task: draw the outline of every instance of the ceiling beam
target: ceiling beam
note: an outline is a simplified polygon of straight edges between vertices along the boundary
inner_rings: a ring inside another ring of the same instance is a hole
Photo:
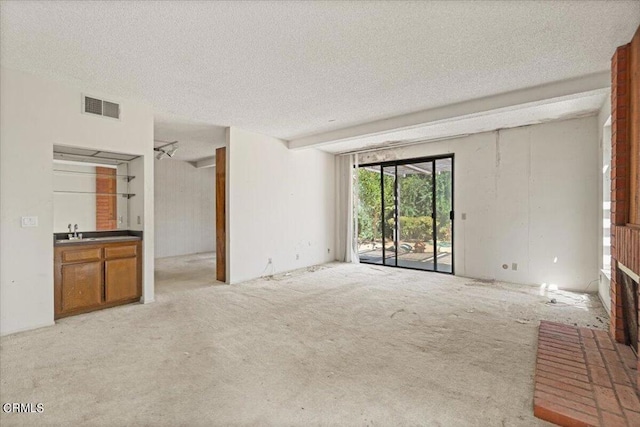
[[[412,113],[309,136],[290,140],[287,145],[291,149],[317,148],[327,144],[382,134],[392,131],[419,127],[436,122],[442,122],[464,117],[470,117],[484,114],[490,111],[512,108],[524,104],[543,104],[549,100],[560,98],[570,99],[574,97],[578,98],[586,93],[610,88],[610,75],[608,70],[600,73],[592,74],[576,78],[472,100]]]
[[[210,157],[206,158],[196,161],[190,162],[194,167],[198,169],[215,167],[215,156]]]

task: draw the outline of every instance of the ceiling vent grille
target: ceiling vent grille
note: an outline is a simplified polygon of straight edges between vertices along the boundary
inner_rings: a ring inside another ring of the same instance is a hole
[[[102,100],[92,97],[87,96],[83,96],[83,109],[84,113],[93,114],[116,119],[120,119],[120,105],[116,103]]]
[[[93,114],[102,115],[102,100],[97,99],[86,96],[85,95],[84,102],[84,112]]]
[[[103,116],[119,119],[120,109],[120,108],[119,104],[113,103],[114,102],[103,101]]]

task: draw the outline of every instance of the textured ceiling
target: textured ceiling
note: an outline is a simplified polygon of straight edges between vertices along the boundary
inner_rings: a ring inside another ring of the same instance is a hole
[[[186,119],[170,114],[156,113],[154,117],[154,138],[156,147],[160,147],[174,141],[178,141],[178,149],[173,157],[175,160],[190,161],[195,161],[215,155],[215,149],[225,145],[226,137],[225,128],[197,122]]]
[[[2,65],[88,86],[118,96],[148,100],[155,109],[217,126],[239,126],[288,140],[383,118],[607,70],[614,48],[629,41],[640,20],[640,2],[272,2],[94,2],[30,2],[1,2],[0,31]]]

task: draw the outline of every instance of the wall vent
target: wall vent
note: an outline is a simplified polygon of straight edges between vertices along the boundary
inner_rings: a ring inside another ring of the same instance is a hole
[[[83,96],[83,112],[90,114],[98,115],[111,118],[118,119],[120,118],[120,105],[116,103],[103,100],[93,97],[87,96]]]

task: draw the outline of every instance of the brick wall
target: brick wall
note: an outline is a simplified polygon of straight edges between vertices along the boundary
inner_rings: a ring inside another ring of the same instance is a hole
[[[612,146],[611,179],[611,252],[612,256],[611,293],[611,334],[618,342],[625,342],[625,328],[622,310],[622,299],[620,277],[621,272],[618,267],[619,262],[636,273],[640,274],[640,193],[640,173],[638,169],[640,161],[640,117],[638,105],[640,85],[639,71],[640,53],[640,27],[631,42],[617,49],[612,59]],[[640,385],[640,361],[638,362],[638,382]]]
[[[629,161],[630,167],[629,176],[630,180],[629,185],[629,200],[630,206],[628,223],[634,224],[640,226],[640,113],[640,27],[629,45],[628,65],[629,97],[629,109],[628,113],[629,121],[629,139],[630,143],[629,150]]]
[[[628,222],[629,204],[629,162],[630,150],[629,127],[629,75],[628,71],[630,44],[618,48],[612,59],[612,91],[611,95],[612,123],[611,130],[612,134],[611,203],[611,219],[613,225],[624,225]]]
[[[611,128],[612,134],[611,191],[611,250],[612,258],[611,269],[611,332],[615,339],[621,343],[624,339],[624,330],[622,310],[621,286],[617,279],[618,271],[618,246],[623,243],[617,241],[616,236],[620,234],[618,226],[624,227],[627,223],[628,217],[629,195],[629,159],[630,149],[628,111],[629,113],[629,57],[630,45],[624,45],[617,49],[612,59],[612,87],[611,92],[612,124]],[[624,254],[624,248],[620,247],[620,252]]]
[[[110,168],[96,167],[96,197],[96,231],[117,229],[117,196],[113,195],[105,195],[105,193],[117,193],[116,169]]]

